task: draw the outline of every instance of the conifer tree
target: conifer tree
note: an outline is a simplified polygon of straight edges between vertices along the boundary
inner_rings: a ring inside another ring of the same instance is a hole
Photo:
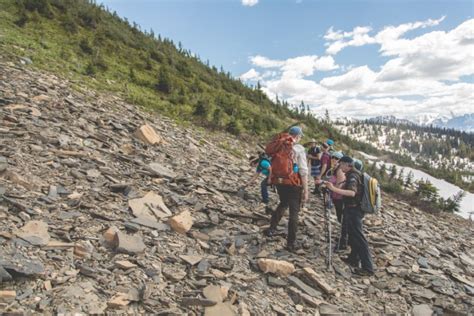
[[[390,170],[390,175],[389,177],[390,181],[394,180],[397,174],[397,169],[395,165],[392,165],[391,169]]]
[[[414,175],[412,171],[411,170],[408,174],[406,179],[404,183],[405,190],[412,185],[413,181],[413,179]]]

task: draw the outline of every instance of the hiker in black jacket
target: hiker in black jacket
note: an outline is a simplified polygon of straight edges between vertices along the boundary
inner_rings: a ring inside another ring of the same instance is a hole
[[[354,166],[354,162],[351,157],[345,156],[339,160],[340,167],[346,175],[346,181],[342,188],[337,188],[330,182],[325,183],[328,189],[343,196],[344,206],[343,215],[347,226],[349,238],[349,243],[351,247],[351,254],[342,260],[355,268],[354,273],[364,276],[370,276],[374,274],[374,269],[371,255],[369,250],[368,243],[362,229],[362,222],[364,215],[361,209],[361,204],[363,189],[362,175]],[[360,262],[361,268],[358,267]]]

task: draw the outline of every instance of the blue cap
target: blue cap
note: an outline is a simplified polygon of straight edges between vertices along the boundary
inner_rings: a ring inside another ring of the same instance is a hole
[[[334,141],[331,139],[327,139],[326,144],[328,144],[330,146],[334,145]]]
[[[302,127],[296,126],[294,126],[289,129],[289,134],[294,136],[298,136],[299,135],[303,136],[303,132],[301,128]]]
[[[353,164],[356,169],[360,171],[364,170],[363,169],[363,165],[362,161],[358,159],[354,159],[354,160]]]
[[[339,158],[340,160],[343,156],[342,152],[334,152],[330,155],[333,157],[339,160]]]

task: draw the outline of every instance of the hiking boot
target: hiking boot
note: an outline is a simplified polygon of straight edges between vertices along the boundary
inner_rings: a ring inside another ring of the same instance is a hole
[[[276,235],[276,231],[274,229],[268,228],[269,229],[265,229],[263,232],[266,237],[275,237]]]
[[[335,246],[333,250],[334,253],[342,253],[346,251],[347,250],[347,246]]]
[[[359,264],[355,262],[348,257],[343,257],[345,258],[341,258],[341,260],[350,266],[357,269],[359,268]]]
[[[355,268],[353,272],[355,274],[359,276],[372,276],[375,274],[373,273],[375,272],[371,271],[361,268]]]

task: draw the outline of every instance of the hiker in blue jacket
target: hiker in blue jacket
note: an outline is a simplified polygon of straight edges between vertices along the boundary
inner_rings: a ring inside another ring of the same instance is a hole
[[[262,180],[260,185],[261,189],[261,193],[262,203],[266,204],[265,211],[268,213],[272,211],[268,204],[269,204],[269,196],[268,192],[269,178],[271,166],[270,158],[264,153],[260,153],[258,157],[250,157],[249,159],[251,166],[256,168],[256,172],[252,178],[247,181],[242,187],[246,187],[251,184],[255,182],[261,174],[264,175],[264,179]]]

